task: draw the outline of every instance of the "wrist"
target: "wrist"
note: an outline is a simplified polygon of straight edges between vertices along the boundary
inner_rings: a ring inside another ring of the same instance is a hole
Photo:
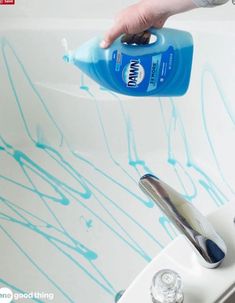
[[[194,9],[198,7],[194,1],[195,0],[164,0],[168,2],[170,13],[172,15],[188,11]]]
[[[157,15],[163,15],[167,17],[169,17],[172,15],[180,13],[191,10],[198,7],[195,3],[194,0],[141,0],[138,4],[143,4],[145,9],[150,13],[148,14]],[[200,1],[202,0],[197,0]]]

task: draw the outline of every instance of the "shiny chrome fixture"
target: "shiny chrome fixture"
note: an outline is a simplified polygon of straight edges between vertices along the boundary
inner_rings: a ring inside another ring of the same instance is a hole
[[[227,251],[225,243],[217,233],[210,222],[189,202],[182,197],[179,193],[155,176],[150,174],[146,174],[139,180],[139,185],[142,190],[150,199],[154,201],[167,216],[180,232],[184,234],[191,244],[200,261],[201,265],[208,268],[214,268],[219,266],[224,259]]]

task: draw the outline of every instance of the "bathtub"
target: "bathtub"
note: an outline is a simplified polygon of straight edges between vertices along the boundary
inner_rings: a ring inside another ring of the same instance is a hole
[[[166,26],[190,31],[193,35],[195,46],[191,83],[187,94],[179,98],[133,98],[115,94],[101,88],[77,69],[63,61],[65,40],[69,49],[74,49],[91,37],[102,34],[111,23],[110,16],[125,3],[121,2],[106,10],[88,11],[91,1],[79,8],[79,2],[70,1],[56,9],[55,1],[51,1],[47,9],[35,1],[16,3],[15,7],[0,7],[0,29],[1,33],[0,70],[0,236],[1,242],[0,287],[11,290],[14,302],[23,297],[23,302],[63,302],[88,303],[93,302],[112,303],[119,291],[126,288],[136,276],[178,233],[169,221],[138,189],[138,180],[144,173],[153,173],[176,189],[205,215],[235,199],[234,157],[235,151],[235,105],[234,101],[235,57],[235,8],[231,3],[219,9],[201,10],[172,18]],[[96,1],[97,8],[104,6],[106,1]]]

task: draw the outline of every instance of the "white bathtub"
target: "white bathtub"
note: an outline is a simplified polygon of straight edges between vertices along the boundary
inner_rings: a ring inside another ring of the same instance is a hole
[[[139,191],[137,184],[140,176],[151,171],[179,191],[205,215],[235,198],[234,156],[235,152],[235,96],[234,92],[235,74],[235,9],[230,3],[223,8],[207,11],[203,10],[172,19],[167,26],[190,31],[194,36],[195,49],[191,82],[188,93],[180,98],[144,98],[138,99],[116,95],[102,89],[72,66],[65,63],[62,59],[64,52],[61,41],[64,37],[72,50],[94,35],[102,34],[110,24],[110,20],[75,18],[77,11],[79,16],[95,17],[95,8],[88,14],[88,7],[79,8],[79,1],[61,6],[56,10],[55,1],[45,10],[35,1],[23,1],[14,8],[0,8],[1,41],[0,56],[0,203],[1,207],[0,224],[1,257],[0,268],[0,287],[8,287],[15,294],[25,294],[25,302],[33,301],[24,293],[39,292],[37,299],[41,302],[112,303],[118,290],[125,289],[150,260],[177,235],[168,219]],[[100,17],[110,17],[117,7],[98,10]],[[97,1],[96,7],[101,9],[105,1]],[[197,15],[202,13],[202,21]],[[86,86],[88,91],[79,87]]]

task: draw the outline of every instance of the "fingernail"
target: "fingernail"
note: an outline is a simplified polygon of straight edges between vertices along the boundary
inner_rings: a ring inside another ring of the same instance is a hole
[[[100,44],[101,49],[102,48],[106,48],[108,45],[107,41],[103,40]]]

